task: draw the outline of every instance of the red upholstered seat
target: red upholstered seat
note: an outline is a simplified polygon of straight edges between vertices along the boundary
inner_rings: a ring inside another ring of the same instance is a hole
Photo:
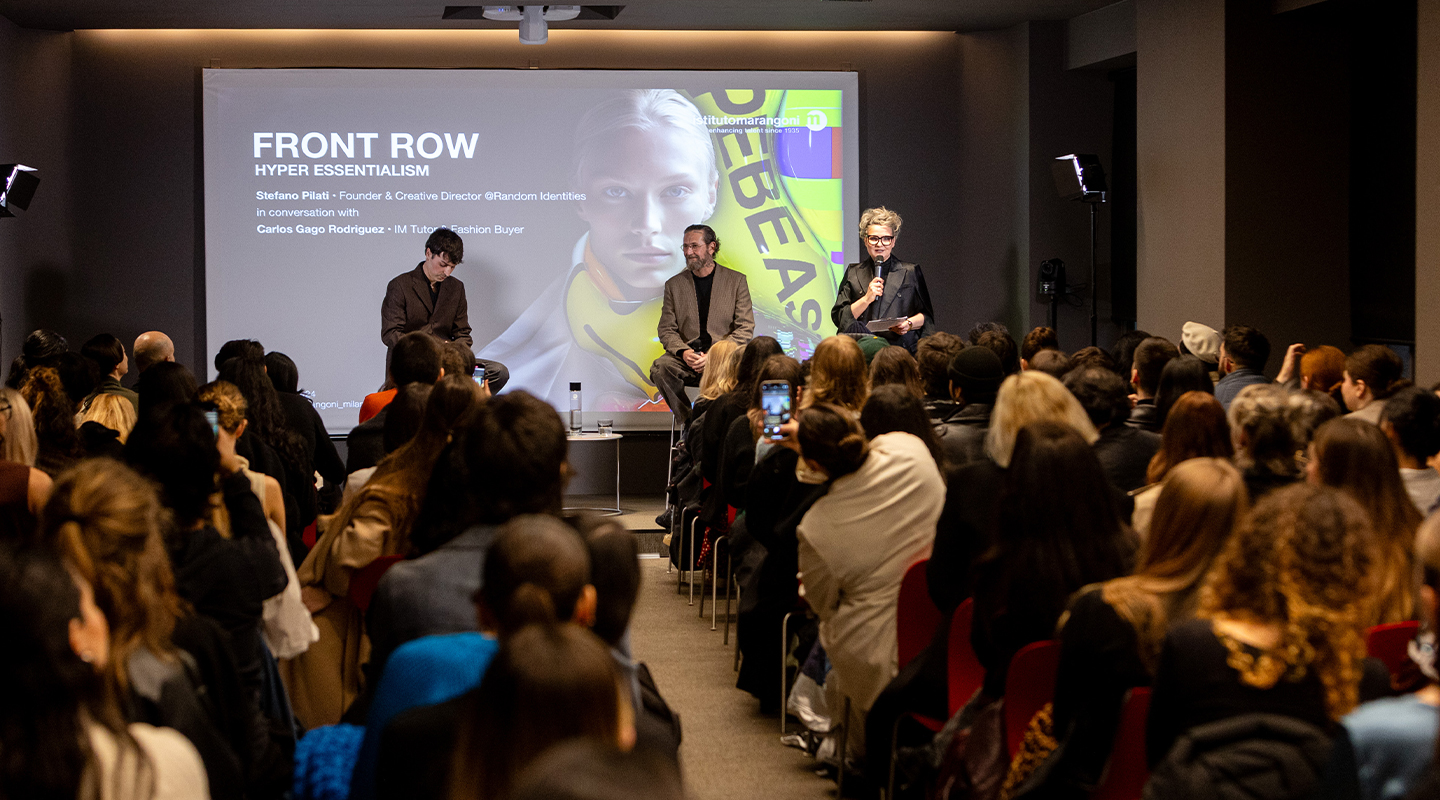
[[[1368,631],[1366,641],[1368,655],[1383,662],[1393,676],[1400,673],[1409,662],[1408,649],[1409,642],[1414,639],[1419,629],[1419,624],[1416,620],[1378,625]]]
[[[1145,731],[1152,689],[1145,687],[1136,687],[1129,692],[1123,705],[1115,740],[1107,769],[1100,783],[1092,794],[1090,800],[1140,800],[1149,775],[1145,746]]]
[[[351,579],[349,589],[349,598],[352,604],[362,612],[366,611],[380,580],[388,569],[404,557],[398,555],[379,557],[357,572]]]
[[[898,665],[901,670],[930,644],[943,619],[940,612],[929,596],[926,575],[927,560],[922,560],[912,565],[906,572],[902,580],[897,606],[897,640]]]
[[[1059,652],[1058,641],[1048,640],[1025,645],[1012,659],[1007,670],[1004,716],[1007,750],[1012,759],[1017,753],[1029,722],[1044,705],[1053,701]]]

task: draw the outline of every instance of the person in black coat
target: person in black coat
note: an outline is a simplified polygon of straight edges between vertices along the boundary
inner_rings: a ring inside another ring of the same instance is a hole
[[[273,351],[265,355],[264,362],[268,376],[277,393],[288,427],[304,440],[307,451],[311,453],[314,470],[319,473],[328,485],[343,486],[346,474],[344,466],[319,414],[310,399],[298,391],[298,369],[292,360],[284,353]]]
[[[913,354],[920,339],[934,332],[934,312],[922,271],[918,265],[894,258],[893,251],[902,223],[900,215],[883,207],[863,211],[859,225],[859,233],[868,254],[866,259],[847,266],[830,316],[840,333],[875,334],[895,345],[903,346]],[[904,318],[887,330],[869,331],[867,322],[892,318]]]

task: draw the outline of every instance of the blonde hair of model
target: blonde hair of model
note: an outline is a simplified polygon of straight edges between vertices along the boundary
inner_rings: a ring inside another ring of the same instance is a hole
[[[3,424],[3,436],[0,436],[0,458],[11,462],[33,467],[38,453],[38,441],[34,428],[33,416],[29,405],[18,390],[6,387],[0,389],[0,403],[8,407]]]
[[[868,228],[873,225],[889,227],[893,236],[898,237],[903,220],[899,214],[882,206],[865,210],[861,215],[858,230],[862,238],[868,234]]]
[[[93,398],[88,408],[81,414],[80,422],[93,421],[117,432],[120,443],[124,444],[137,421],[137,414],[134,404],[122,395],[111,393],[103,393]]]
[[[1002,383],[997,396],[985,442],[985,452],[999,467],[1009,467],[1018,433],[1023,427],[1038,421],[1052,421],[1068,425],[1081,435],[1087,444],[1093,444],[1100,436],[1082,405],[1057,378],[1036,370],[1028,370],[1010,376]]]
[[[700,383],[700,399],[713,400],[731,391],[736,387],[740,348],[737,344],[727,338],[713,343],[706,355],[706,365]]]

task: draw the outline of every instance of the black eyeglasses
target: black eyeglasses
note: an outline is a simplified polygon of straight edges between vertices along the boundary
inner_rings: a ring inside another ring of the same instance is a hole
[[[878,236],[870,235],[865,237],[866,241],[872,244],[885,245],[892,244],[895,240],[895,236]]]

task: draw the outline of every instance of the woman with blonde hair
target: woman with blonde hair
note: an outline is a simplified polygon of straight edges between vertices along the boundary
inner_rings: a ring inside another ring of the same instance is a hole
[[[918,265],[895,257],[893,253],[903,221],[898,213],[882,206],[864,210],[858,225],[858,232],[867,255],[865,259],[846,267],[831,313],[832,322],[841,333],[872,333],[865,323],[881,320],[899,319],[887,330],[873,332],[893,344],[902,346],[913,353],[920,339],[934,332],[934,312],[922,271]]]
[[[858,418],[869,392],[870,384],[868,371],[863,352],[852,337],[837,334],[821,341],[809,362],[810,370],[806,391],[800,402],[800,409],[823,403],[827,403],[842,407]]]
[[[740,346],[728,339],[723,339],[713,344],[707,353],[706,368],[701,377],[699,399],[692,409],[692,416],[698,416],[703,407],[699,405],[700,401],[712,402],[736,387]]]
[[[1369,624],[1381,624],[1415,619],[1416,590],[1413,554],[1416,531],[1423,518],[1410,499],[1401,479],[1397,460],[1385,434],[1375,425],[1353,418],[1338,418],[1319,426],[1312,443],[1306,473],[1308,482],[1343,490],[1367,511],[1375,537],[1376,554],[1374,595],[1376,616]]]
[[[3,386],[0,390],[0,459],[33,467],[38,451],[38,442],[35,431],[33,417],[29,404],[18,390]]]
[[[1168,626],[1195,617],[1201,585],[1216,559],[1250,508],[1241,474],[1226,459],[1194,457],[1173,467],[1160,490],[1150,537],[1142,544],[1135,574],[1086,587],[1071,600],[1060,632],[1061,652],[1052,717],[1054,734],[1061,745],[1014,796],[1082,796],[1100,781],[1113,742],[1125,693],[1131,688],[1150,685]]]
[[[349,600],[350,580],[378,557],[410,553],[409,532],[422,505],[437,460],[459,422],[479,401],[479,386],[467,376],[455,375],[442,378],[431,392],[418,432],[410,441],[386,457],[361,489],[348,497],[334,516],[325,521],[323,533],[298,570],[304,601],[320,631],[320,638],[305,652],[281,665],[296,716],[309,728],[336,723],[361,690],[361,667],[369,658],[369,644],[363,629],[363,615]]]
[[[1300,484],[1274,490],[1259,502],[1239,532],[1230,538],[1201,589],[1197,619],[1170,627],[1157,666],[1147,728],[1147,753],[1152,769],[1168,758],[1184,759],[1184,750],[1171,751],[1181,736],[1203,726],[1242,715],[1265,714],[1289,717],[1314,741],[1332,736],[1340,719],[1357,705],[1365,657],[1364,633],[1371,617],[1372,532],[1365,511],[1345,493],[1328,487]],[[1194,772],[1173,759],[1153,772],[1150,789],[1179,794],[1177,782]]]
[[[1045,420],[1058,422],[1069,425],[1089,444],[1093,445],[1099,435],[1084,408],[1059,380],[1042,372],[1030,370],[1009,376],[1001,385],[992,414],[985,445],[987,455],[998,467],[1008,467],[1018,431],[1031,423]]]
[[[14,544],[28,541],[35,533],[36,520],[51,491],[53,482],[49,475],[33,467],[37,445],[28,405],[18,391],[7,387],[0,390],[0,541]]]
[[[87,422],[94,422],[116,432],[119,443],[123,445],[136,424],[137,416],[135,404],[131,402],[123,395],[111,393],[95,395],[88,408],[79,417],[82,426]]]

